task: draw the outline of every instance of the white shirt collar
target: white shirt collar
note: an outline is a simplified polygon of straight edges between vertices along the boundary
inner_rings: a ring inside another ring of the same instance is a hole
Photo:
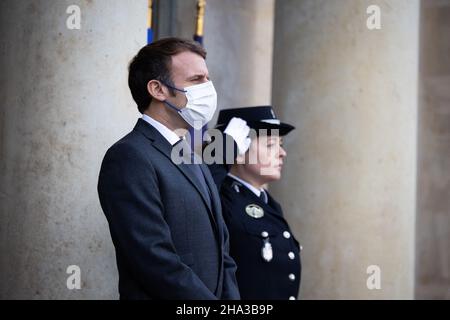
[[[172,146],[176,143],[181,139],[175,132],[171,130],[161,123],[160,122],[145,114],[143,114],[142,119],[144,120],[154,127]]]
[[[265,190],[261,189],[258,189],[253,186],[249,183],[234,175],[230,173],[227,174],[227,175],[232,178],[236,180],[241,183],[251,191],[258,197],[260,197],[261,192]]]

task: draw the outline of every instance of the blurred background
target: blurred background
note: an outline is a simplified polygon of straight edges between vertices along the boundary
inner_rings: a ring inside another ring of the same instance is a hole
[[[151,15],[148,0],[1,0],[0,7],[0,299],[118,299],[115,255],[106,220],[99,205],[96,186],[101,161],[108,147],[133,128],[139,114],[127,86],[127,64],[147,40],[147,28],[151,26],[153,39],[172,36],[201,40],[208,52],[207,63],[219,97],[219,108],[273,104],[279,118],[298,127],[284,140],[288,155],[282,180],[269,186],[271,191],[283,206],[284,212],[302,246],[303,273],[299,299],[450,299],[450,0],[206,0],[203,25],[197,24],[198,0],[153,0]],[[81,271],[81,289],[69,290],[66,285],[69,265],[78,265]],[[379,266],[381,289],[368,289],[368,266]],[[367,27],[373,16],[370,5],[379,7],[379,29]],[[72,5],[79,7],[79,28],[73,28],[74,13]]]

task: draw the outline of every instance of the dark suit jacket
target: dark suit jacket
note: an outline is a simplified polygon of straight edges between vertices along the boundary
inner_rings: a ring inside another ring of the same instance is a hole
[[[108,221],[113,242],[115,247],[119,274],[119,290],[121,299],[240,299],[235,277],[236,266],[228,253],[229,248],[228,233],[222,217],[220,198],[209,170],[205,165],[201,165],[210,193],[210,203],[191,168],[187,164],[175,165],[171,160],[172,146],[159,132],[144,120],[140,119],[132,132],[113,145],[107,152],[103,161],[99,178],[98,189],[101,205]]]

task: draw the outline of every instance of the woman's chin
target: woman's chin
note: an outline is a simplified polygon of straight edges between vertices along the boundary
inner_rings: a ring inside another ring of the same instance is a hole
[[[272,173],[265,176],[266,180],[266,183],[273,182],[279,180],[280,180],[281,176],[280,172],[278,171],[274,171],[276,172],[272,172]]]

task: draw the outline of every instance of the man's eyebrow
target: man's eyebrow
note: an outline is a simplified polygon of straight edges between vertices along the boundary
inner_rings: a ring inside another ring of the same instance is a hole
[[[203,78],[205,75],[206,74],[201,73],[200,74],[196,74],[188,77],[187,80],[190,81],[188,80],[193,80],[199,78]],[[206,75],[207,76],[205,77],[209,77],[209,75]]]

